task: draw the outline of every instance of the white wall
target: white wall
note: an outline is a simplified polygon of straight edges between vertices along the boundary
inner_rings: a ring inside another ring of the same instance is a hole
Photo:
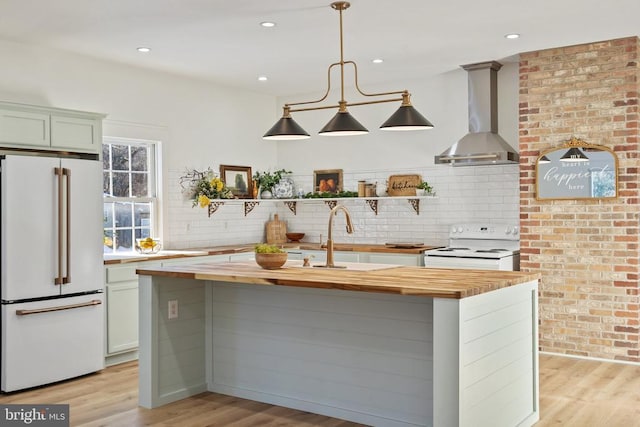
[[[162,236],[169,247],[175,242],[170,232],[172,222],[184,220],[170,216],[170,210],[185,205],[190,210],[190,205],[178,198],[167,197],[177,186],[177,176],[187,168],[205,169],[209,166],[217,170],[220,164],[243,165],[264,169],[276,164],[276,147],[263,141],[261,137],[265,129],[271,126],[271,112],[277,108],[272,97],[215,85],[210,83],[109,62],[45,48],[0,40],[0,55],[2,62],[0,69],[0,99],[6,101],[98,112],[108,114],[104,129],[105,135],[112,136],[161,140],[162,146],[164,203],[162,211],[165,219]],[[192,210],[193,218],[202,218],[202,211]]]
[[[402,82],[402,86],[362,87],[367,92],[408,89],[412,92],[414,106],[435,125],[434,130],[404,133],[378,131],[378,126],[399,106],[395,103],[355,107],[350,112],[371,130],[368,136],[345,138],[320,137],[315,134],[335,113],[330,110],[295,114],[295,119],[313,135],[309,141],[275,142],[262,140],[261,136],[279,118],[284,100],[173,75],[8,41],[0,41],[0,57],[4,58],[0,72],[0,100],[107,113],[104,135],[160,140],[162,144],[162,213],[164,224],[161,236],[167,249],[253,242],[264,239],[264,224],[276,211],[289,222],[289,228],[308,233],[314,241],[325,231],[328,211],[324,205],[300,205],[295,216],[281,204],[261,204],[245,217],[241,205],[225,205],[209,218],[204,209],[194,208],[181,195],[178,180],[185,168],[205,169],[210,166],[216,171],[220,164],[250,166],[255,170],[284,168],[292,170],[297,184],[310,192],[313,169],[344,169],[345,189],[355,190],[358,178],[382,182],[393,173],[419,173],[436,187],[439,198],[422,204],[418,216],[403,199],[380,205],[378,216],[355,201],[350,202],[360,233],[346,237],[336,230],[336,238],[358,242],[383,243],[390,240],[423,240],[427,243],[443,244],[449,223],[465,221],[518,221],[518,165],[463,168],[433,165],[434,158],[467,132],[467,95],[466,72],[460,69],[430,79]],[[503,137],[517,148],[518,84],[518,64],[506,64],[499,73],[499,128]],[[289,101],[315,99],[315,94],[292,97]],[[338,94],[331,94],[329,99],[336,101]]]

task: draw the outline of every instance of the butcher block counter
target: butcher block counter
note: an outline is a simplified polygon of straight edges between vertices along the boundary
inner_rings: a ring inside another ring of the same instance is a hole
[[[253,261],[247,262],[207,263],[151,269],[138,269],[137,273],[143,275],[173,277],[177,278],[252,284],[333,289],[364,292],[373,292],[446,298],[462,298],[480,294],[538,279],[538,274],[511,271],[465,270],[442,269],[384,265],[379,264],[339,263],[347,268],[330,269],[303,267],[301,261],[288,261],[282,269],[266,270],[261,268]]]
[[[117,264],[143,261],[205,256],[230,254],[252,252],[257,243],[249,243],[251,244],[231,245],[225,245],[202,248],[181,249],[171,250],[162,250],[156,254],[140,254],[136,253],[126,254],[109,254],[104,256],[104,264]],[[334,250],[344,252],[386,253],[393,254],[420,254],[427,250],[433,249],[439,247],[431,245],[419,244],[412,245],[399,243],[397,244],[361,244],[357,243],[349,244],[341,244],[334,244]],[[325,246],[319,243],[303,242],[292,242],[278,245],[287,250],[326,250]]]
[[[538,274],[501,271],[437,269],[376,264],[348,264],[344,270],[303,267],[299,261],[288,261],[283,269],[263,270],[253,262],[199,263],[139,270],[140,338],[139,404],[149,409],[206,391],[216,392],[322,414],[374,426],[531,426],[539,419],[537,302]]]

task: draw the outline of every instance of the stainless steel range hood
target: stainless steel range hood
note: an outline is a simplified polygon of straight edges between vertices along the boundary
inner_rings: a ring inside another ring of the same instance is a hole
[[[497,132],[498,127],[497,106],[497,72],[502,67],[500,63],[493,61],[461,66],[468,72],[469,116],[469,133],[440,155],[435,157],[435,164],[450,164],[454,166],[465,166],[488,165],[515,163],[519,162],[519,155]]]

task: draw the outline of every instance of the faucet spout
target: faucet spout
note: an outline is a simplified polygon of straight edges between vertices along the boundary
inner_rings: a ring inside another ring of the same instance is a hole
[[[353,234],[354,229],[350,214],[348,210],[344,206],[340,205],[336,205],[330,212],[328,226],[328,234],[326,246],[327,248],[327,258],[325,268],[339,268],[341,267],[334,264],[334,251],[332,233],[332,225],[334,216],[337,216],[338,211],[343,211],[345,215],[346,223],[346,230],[348,234]]]

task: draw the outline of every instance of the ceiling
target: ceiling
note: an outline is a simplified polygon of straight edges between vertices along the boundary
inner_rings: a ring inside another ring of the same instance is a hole
[[[339,14],[329,6],[330,0],[54,0],[0,0],[0,39],[51,47],[142,67],[166,71],[278,96],[325,91],[328,65],[339,60]],[[520,52],[640,35],[640,1],[636,0],[466,0],[451,1],[399,0],[388,2],[368,0],[352,0],[350,8],[344,12],[344,57],[358,64],[360,86],[366,91],[368,85],[392,83],[390,90],[406,89],[397,86],[398,82],[422,78],[459,69],[458,65],[490,60],[515,61]],[[276,27],[268,29],[258,25],[263,21],[277,22]],[[152,47],[151,53],[141,54],[135,50],[140,46]],[[508,33],[521,33],[520,39],[510,40],[503,37]],[[373,58],[384,58],[384,64],[372,64]],[[258,75],[268,76],[268,82],[258,82]],[[346,73],[345,80],[349,86],[352,75]]]

